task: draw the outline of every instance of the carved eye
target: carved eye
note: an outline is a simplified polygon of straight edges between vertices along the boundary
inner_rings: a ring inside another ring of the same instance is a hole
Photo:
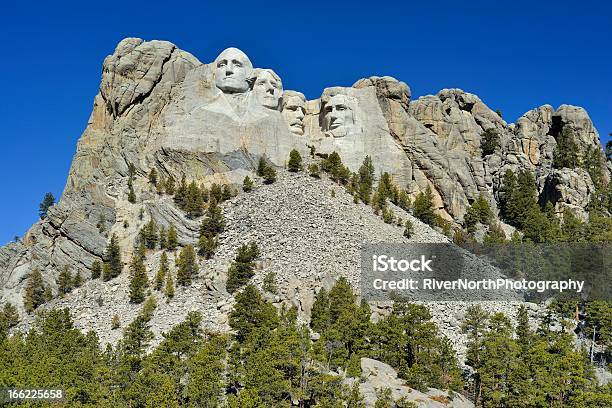
[[[342,111],[346,110],[346,106],[340,105],[335,108],[340,111]]]
[[[238,67],[242,67],[243,66],[241,62],[236,60],[232,61],[233,64]]]
[[[220,61],[217,66],[218,67],[222,67],[226,65],[226,62],[224,61]]]

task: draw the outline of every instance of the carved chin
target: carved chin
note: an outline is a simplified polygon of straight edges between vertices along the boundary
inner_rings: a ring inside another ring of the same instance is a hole
[[[245,92],[249,89],[248,83],[235,80],[236,79],[225,79],[220,81],[217,81],[216,86],[224,92],[229,93],[241,92]]]
[[[302,135],[304,134],[304,130],[302,125],[300,124],[295,124],[290,126],[290,131],[294,134],[298,135]]]
[[[263,106],[270,109],[277,109],[278,107],[278,100],[269,100],[264,99],[264,100],[262,103]]]

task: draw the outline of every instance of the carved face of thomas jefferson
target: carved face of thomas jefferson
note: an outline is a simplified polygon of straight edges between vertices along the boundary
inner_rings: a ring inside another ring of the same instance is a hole
[[[305,101],[304,95],[298,92],[292,91],[285,91],[282,100],[282,111],[281,113],[287,124],[290,130],[293,134],[300,135],[304,134]]]
[[[279,107],[279,101],[283,93],[282,86],[282,82],[279,76],[271,69],[255,69],[253,72],[253,91],[255,94],[258,101],[266,108],[277,110]]]
[[[324,124],[325,130],[330,131],[334,137],[340,137],[352,132],[355,126],[354,112],[355,104],[352,97],[344,95],[333,95],[324,106]]]
[[[218,56],[214,63],[215,81],[216,86],[224,93],[243,93],[249,90],[249,84],[247,80],[251,75],[253,70],[251,61],[241,50],[234,48],[227,48]]]

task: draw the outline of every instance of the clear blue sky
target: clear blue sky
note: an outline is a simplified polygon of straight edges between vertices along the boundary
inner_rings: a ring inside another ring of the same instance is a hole
[[[37,2],[4,0],[0,14],[2,49],[0,53],[0,84],[2,91],[0,133],[3,198],[0,202],[0,244],[24,233],[37,218],[38,205],[47,190],[60,197],[79,136],[85,128],[99,84],[103,60],[124,37],[168,40],[208,63],[226,46],[243,48],[256,66],[273,68],[282,78],[286,89],[301,90],[311,99],[319,96],[323,88],[336,85],[351,86],[357,79],[373,75],[392,75],[410,84],[414,98],[454,86],[476,94],[493,109],[501,109],[506,120],[512,122],[527,110],[549,102],[555,108],[564,103],[583,106],[588,110],[604,142],[612,130],[612,6],[606,1],[512,1],[505,5],[497,1],[375,2],[368,4],[327,0],[323,2],[247,2],[229,0],[210,2],[169,1],[85,2]]]

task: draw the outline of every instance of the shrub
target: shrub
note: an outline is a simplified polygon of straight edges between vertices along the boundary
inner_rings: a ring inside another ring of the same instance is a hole
[[[491,128],[484,131],[484,132],[481,136],[481,148],[483,157],[494,153],[496,149],[500,147],[500,137],[499,133],[495,128]]]
[[[302,159],[302,158],[299,152],[295,149],[293,149],[290,153],[290,155],[288,163],[288,171],[293,172],[298,172],[303,170]]]

